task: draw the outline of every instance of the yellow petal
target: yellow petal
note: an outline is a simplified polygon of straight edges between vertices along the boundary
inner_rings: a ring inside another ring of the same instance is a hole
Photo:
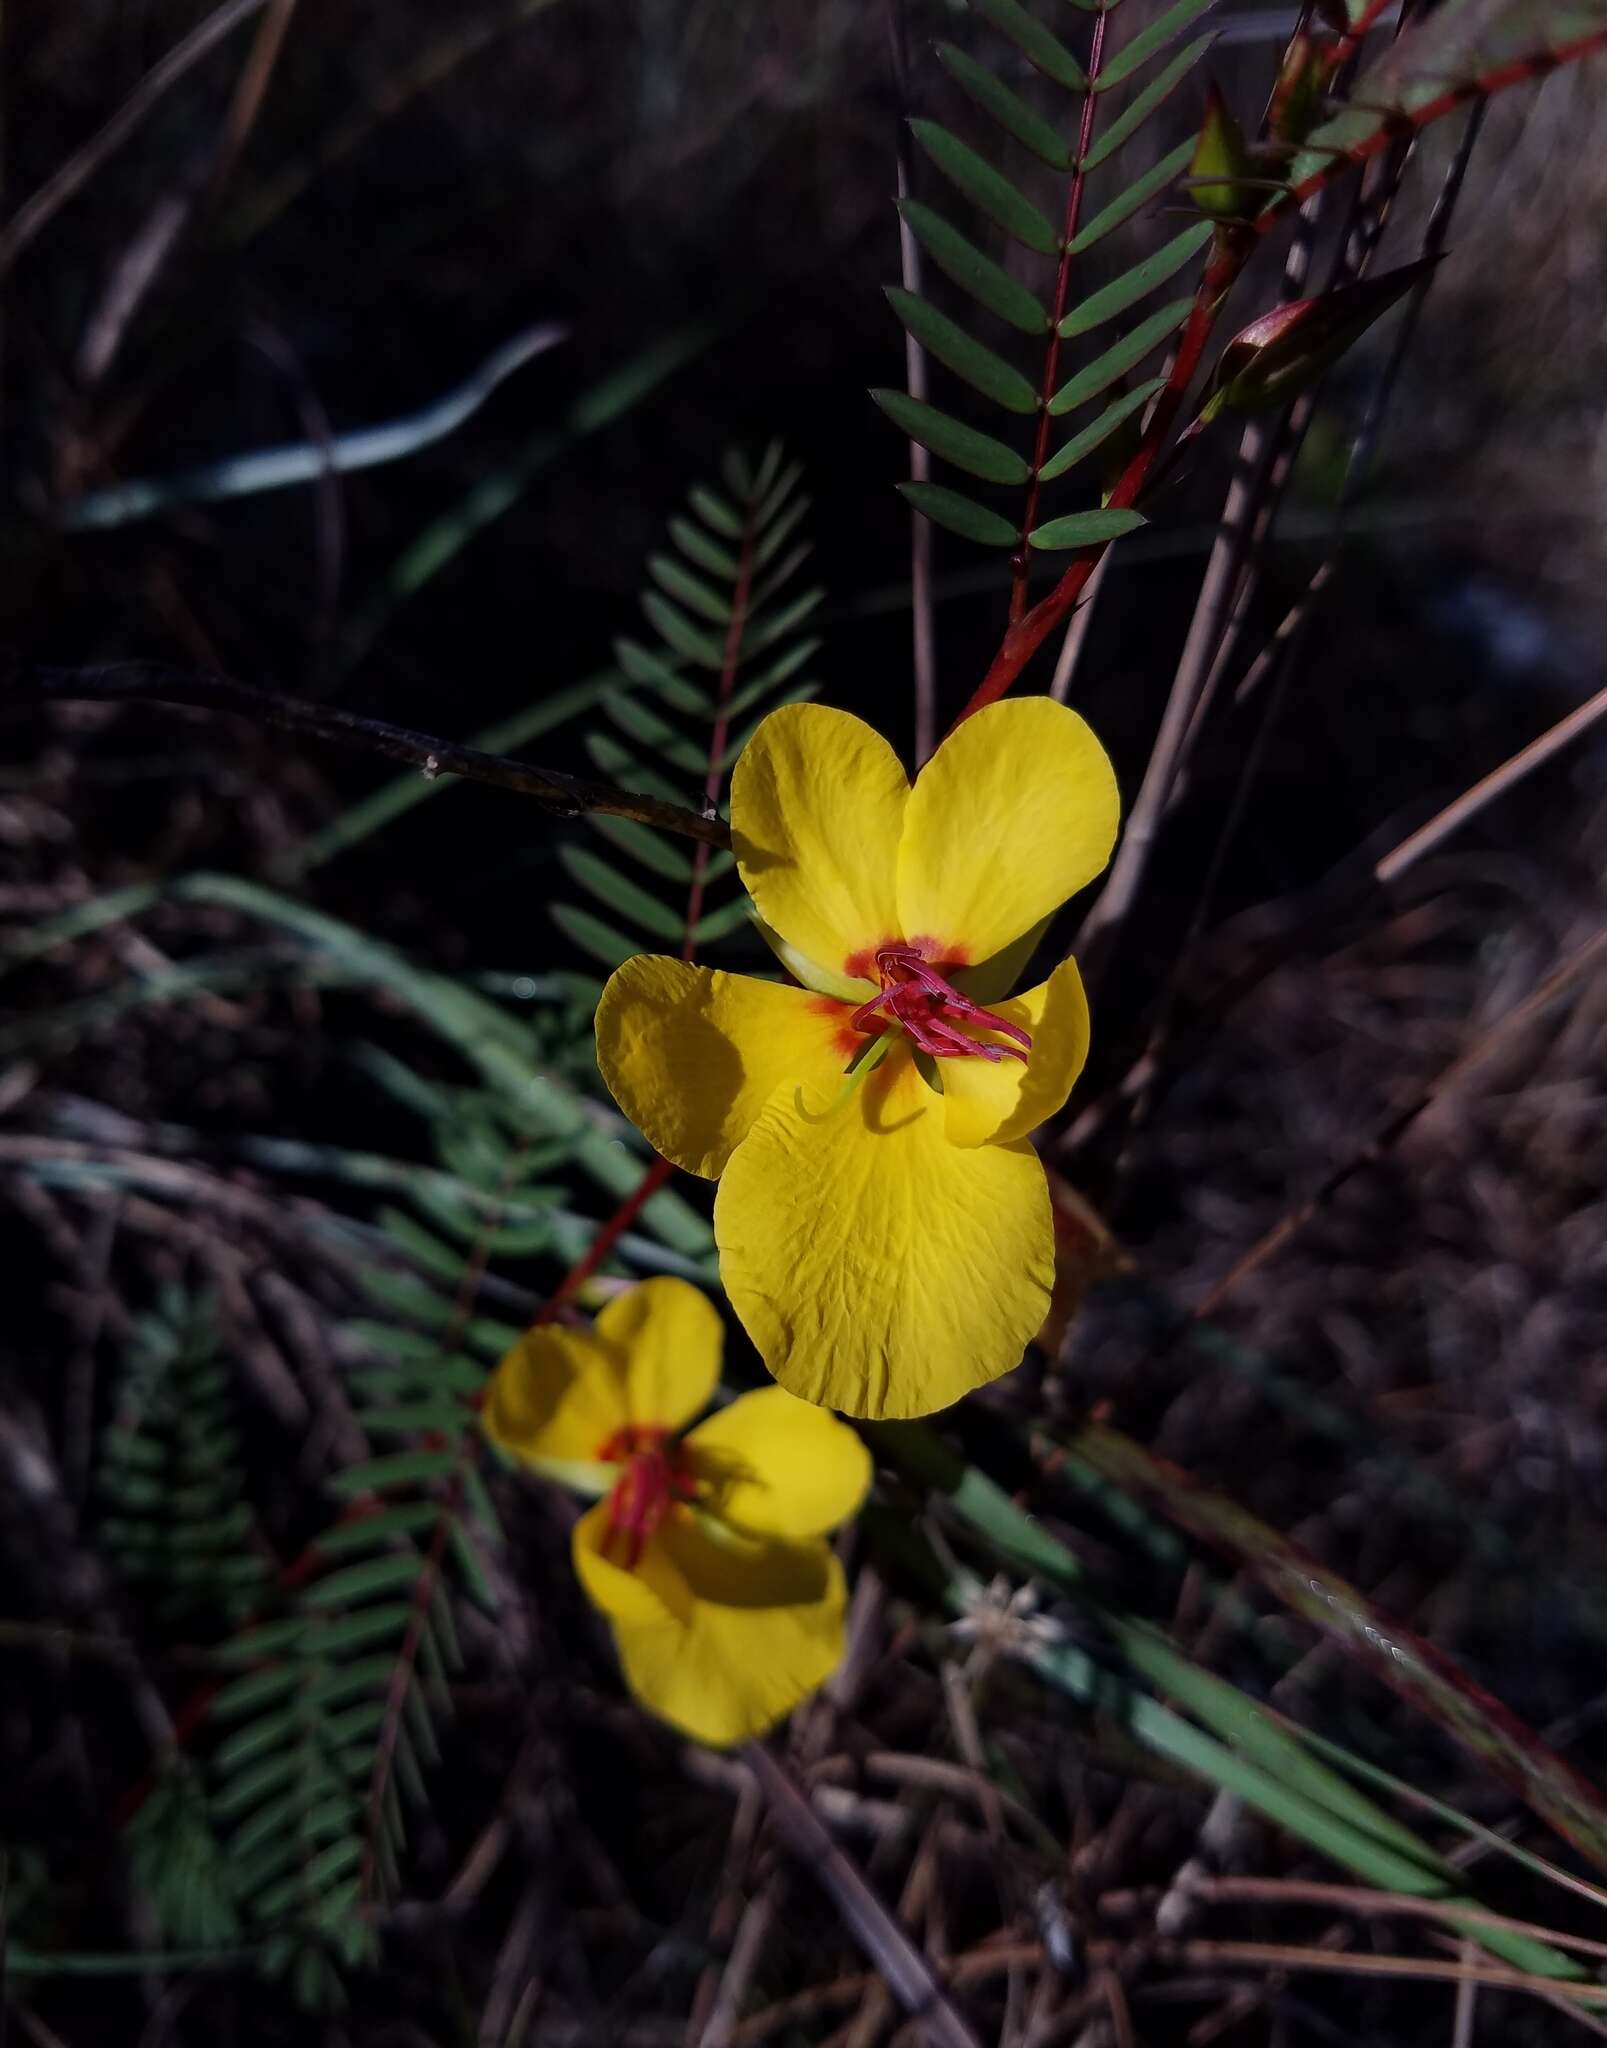
[[[657,1276],[639,1283],[609,1301],[596,1318],[596,1333],[624,1358],[624,1398],[629,1422],[679,1431],[707,1405],[719,1380],[724,1331],[718,1313],[704,1293],[689,1281],[671,1276]]]
[[[961,1150],[946,1135],[944,1100],[921,1080],[905,1048],[898,1046],[849,1101],[820,1116],[779,1093],[731,1159],[716,1196],[715,1229],[727,1295],[771,1372],[789,1391],[807,1400],[869,1418],[910,1417],[939,1410],[1015,1366],[1048,1308],[1054,1268],[1051,1210],[1043,1167],[1024,1142]]]
[[[603,1445],[630,1419],[624,1353],[593,1332],[549,1326],[530,1330],[510,1349],[492,1374],[482,1412],[483,1427],[495,1444],[553,1478],[591,1493],[606,1490],[616,1474],[611,1466],[597,1462]]]
[[[906,938],[927,940],[930,958],[974,965],[999,952],[1098,874],[1109,859],[1118,824],[1119,798],[1110,760],[1086,723],[1067,707],[1040,697],[996,702],[957,726],[922,771],[907,806],[898,864],[898,910]]]
[[[731,828],[739,872],[763,919],[788,942],[829,971],[876,977],[869,959],[879,944],[898,937],[897,873],[901,830],[910,793],[906,773],[891,747],[872,727],[846,713],[813,704],[785,706],[765,718],[737,761],[731,784]]]
[[[1027,1030],[1034,1041],[1026,1066],[1008,1057],[992,1065],[980,1057],[939,1061],[944,1091],[947,1135],[955,1145],[970,1147],[988,1142],[1005,1143],[1028,1134],[1063,1105],[1085,1062],[1089,1041],[1089,1020],[1086,999],[1076,962],[1068,958],[1056,968],[1048,981],[1016,997],[988,1005],[993,1013]],[[986,1043],[1007,1044],[1001,1033],[973,1032]]]
[[[864,1038],[847,1027],[848,1007],[818,993],[692,966],[660,956],[636,956],[617,969],[604,990],[595,1019],[596,1055],[603,1079],[624,1112],[663,1156],[684,1169],[708,1177],[717,1176],[770,1097],[786,1081],[829,1093]]]
[[[647,1540],[634,1564],[630,1561],[622,1540],[611,1528],[609,1501],[601,1501],[579,1518],[572,1533],[572,1560],[581,1585],[591,1602],[615,1624],[636,1627],[668,1628],[675,1633],[690,1620],[694,1605],[693,1594],[664,1541],[664,1528]]]
[[[722,1521],[751,1536],[797,1539],[822,1535],[859,1509],[873,1476],[870,1455],[855,1432],[822,1409],[802,1402],[778,1386],[745,1394],[698,1426],[686,1440],[693,1468],[706,1489],[702,1503]]]
[[[663,1540],[693,1598],[684,1626],[616,1624],[615,1639],[626,1681],[641,1704],[691,1737],[721,1748],[761,1735],[792,1711],[830,1676],[844,1653],[846,1591],[840,1564],[825,1543],[746,1543],[689,1521],[663,1533]]]

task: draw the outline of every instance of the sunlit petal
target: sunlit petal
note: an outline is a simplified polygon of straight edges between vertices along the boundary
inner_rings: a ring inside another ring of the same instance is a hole
[[[694,1174],[716,1177],[777,1087],[788,1081],[830,1095],[864,1037],[847,1029],[848,1008],[825,995],[653,956],[637,956],[618,969],[605,988],[596,1015],[596,1053],[602,1077],[624,1112],[663,1156]]]
[[[864,1417],[904,1417],[934,1412],[1015,1366],[1047,1310],[1053,1278],[1053,1227],[1043,1167],[1026,1143],[960,1149],[946,1135],[944,1099],[923,1082],[899,1047],[847,1102],[820,1114],[791,1092],[780,1091],[732,1157],[720,1184],[714,1214],[722,1277],[733,1306],[777,1381],[803,1399]]]
[[[1118,824],[1119,798],[1110,761],[1085,721],[1067,707],[1041,697],[1002,701],[975,713],[952,732],[921,772],[908,804],[898,860],[898,910],[905,937],[930,942],[928,957],[975,965],[1001,951],[1099,873],[1109,859]]]
[[[1026,1135],[1062,1107],[1085,1062],[1090,1037],[1087,1002],[1075,961],[1068,959],[1043,983],[1019,996],[988,1005],[996,1015],[1027,1030],[1033,1040],[1027,1064],[1007,1057],[992,1063],[981,1057],[940,1061],[948,1137],[959,1147],[1004,1143]],[[1000,1046],[1009,1043],[1000,1033],[970,1031],[966,1034]]]
[[[693,1600],[685,1625],[616,1624],[615,1639],[627,1683],[642,1704],[686,1734],[711,1745],[728,1746],[767,1732],[831,1676],[843,1653],[846,1592],[840,1565],[825,1543],[748,1542],[689,1519],[663,1531],[662,1544]]]
[[[810,704],[783,707],[765,719],[737,761],[731,784],[731,831],[740,874],[764,921],[802,953],[829,971],[875,977],[870,958],[877,946],[898,936],[897,876],[900,838],[909,791],[907,775],[892,748],[872,727],[842,711]]]
[[[822,1409],[799,1400],[778,1386],[747,1393],[700,1424],[685,1441],[692,1469],[704,1487],[703,1501],[723,1521],[753,1536],[799,1538],[822,1535],[857,1511],[873,1476],[869,1453],[853,1430]]]
[[[623,1356],[625,1399],[630,1423],[678,1430],[700,1413],[712,1396],[719,1379],[724,1333],[718,1312],[700,1288],[676,1276],[658,1276],[645,1280],[612,1299],[596,1317],[596,1334]]]

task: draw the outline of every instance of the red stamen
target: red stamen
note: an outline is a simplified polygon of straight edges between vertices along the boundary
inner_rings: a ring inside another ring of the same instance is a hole
[[[655,1534],[674,1504],[696,1498],[696,1482],[679,1445],[673,1442],[669,1430],[652,1425],[627,1425],[612,1434],[596,1452],[599,1461],[624,1466],[609,1498],[609,1529],[602,1545],[604,1556],[611,1554],[617,1542],[623,1546],[625,1569],[635,1570],[650,1538]]]
[[[874,955],[882,983],[880,993],[855,1009],[849,1021],[853,1028],[868,1035],[885,1029],[884,1019],[902,1029],[916,1048],[938,1058],[982,1057],[992,1064],[1007,1056],[1025,1062],[1033,1042],[1028,1032],[990,1012],[956,989],[912,947],[885,946]],[[962,1020],[977,1028],[995,1031],[1016,1043],[1000,1046],[974,1039],[958,1028]]]

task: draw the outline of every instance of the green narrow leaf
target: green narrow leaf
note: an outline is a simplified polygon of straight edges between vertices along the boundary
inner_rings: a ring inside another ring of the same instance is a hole
[[[687,790],[639,762],[631,752],[605,733],[593,732],[586,735],[585,746],[587,754],[605,778],[638,793],[655,795],[680,804],[687,801]]]
[[[1028,535],[1029,545],[1041,551],[1065,551],[1118,538],[1147,523],[1144,516],[1129,508],[1097,508],[1055,519],[1034,529]]]
[[[1064,474],[1096,449],[1136,413],[1164,386],[1165,376],[1156,376],[1109,405],[1086,427],[1065,444],[1044,465],[1039,473],[1039,484],[1047,483]]]
[[[678,516],[669,520],[668,529],[672,539],[688,558],[706,571],[734,580],[739,572],[738,560],[724,549],[691,520]]]
[[[559,860],[566,871],[615,913],[656,937],[678,944],[683,934],[683,921],[680,915],[583,846],[566,845],[560,848]]]
[[[778,515],[782,506],[803,476],[803,463],[794,460],[758,502],[752,514],[751,524],[756,529],[763,529]]]
[[[780,469],[784,451],[782,443],[778,437],[769,443],[761,460],[753,485],[753,496],[761,501],[770,490]]]
[[[744,523],[739,514],[714,492],[706,487],[698,485],[689,492],[689,502],[692,508],[705,523],[715,531],[728,538],[741,541],[744,531]]]
[[[647,560],[648,572],[664,591],[704,618],[722,627],[729,623],[732,603],[671,557],[663,554],[653,554]]]
[[[694,933],[698,944],[711,944],[726,936],[731,932],[745,927],[751,920],[751,903],[744,893],[730,903],[700,919]]]
[[[331,1615],[323,1628],[320,1639],[328,1654],[336,1657],[366,1647],[372,1643],[401,1638],[410,1623],[414,1609],[411,1601],[386,1602],[348,1615]]]
[[[1135,181],[1117,198],[1109,203],[1075,236],[1070,245],[1071,254],[1081,254],[1112,232],[1177,179],[1184,175],[1193,157],[1194,141],[1190,139],[1181,144]]]
[[[335,1524],[318,1535],[317,1549],[321,1557],[334,1557],[389,1541],[399,1536],[413,1535],[433,1526],[439,1514],[439,1508],[431,1501],[414,1501],[372,1513],[361,1518]]]
[[[811,501],[806,494],[797,499],[767,527],[752,549],[752,565],[755,572],[765,567],[773,558],[810,509]]]
[[[1017,47],[1033,66],[1054,82],[1073,92],[1085,92],[1088,85],[1086,73],[1068,49],[1017,0],[971,0],[974,10],[988,20]]]
[[[951,464],[987,481],[1003,484],[1024,484],[1031,474],[1026,459],[999,440],[967,426],[927,404],[895,391],[875,388],[869,395],[903,432]]]
[[[583,909],[560,903],[550,905],[550,914],[555,924],[578,948],[612,970],[644,950],[638,943]]]
[[[668,842],[665,836],[633,820],[597,813],[591,816],[590,823],[597,833],[664,880],[685,885],[691,881],[694,861]]]
[[[724,666],[723,643],[696,627],[679,609],[656,592],[644,592],[641,600],[642,610],[667,645],[684,658],[718,673]]]
[[[368,1460],[329,1476],[325,1484],[337,1497],[348,1498],[367,1493],[380,1494],[394,1486],[432,1484],[449,1476],[457,1462],[457,1453],[449,1450],[416,1450]]]
[[[1085,299],[1062,319],[1058,330],[1062,339],[1074,339],[1127,309],[1173,275],[1209,242],[1214,232],[1213,223],[1204,220],[1189,227],[1155,253]]]
[[[661,651],[648,648],[626,637],[621,637],[614,642],[614,652],[621,668],[632,682],[652,690],[673,708],[694,715],[701,715],[708,700],[704,686],[683,674]],[[616,691],[613,696],[624,696],[626,692]]]
[[[257,1627],[222,1644],[211,1654],[223,1665],[247,1664],[291,1650],[299,1646],[306,1632],[306,1624],[300,1616],[289,1616]]]
[[[319,1610],[358,1604],[380,1593],[392,1592],[413,1584],[421,1570],[421,1561],[415,1552],[389,1552],[342,1568],[312,1583],[303,1594],[303,1603],[308,1609]]]
[[[1049,412],[1058,416],[1080,405],[1100,393],[1167,339],[1189,315],[1193,302],[1191,297],[1172,301],[1126,335],[1072,377],[1050,400]]]
[[[1176,4],[1158,17],[1105,65],[1095,87],[1102,94],[1120,84],[1176,35],[1215,5],[1217,0],[1178,0]]]
[[[727,708],[728,719],[737,717],[792,675],[818,652],[822,644],[820,638],[810,637],[784,652],[760,674],[750,679],[733,695]]]
[[[1037,392],[1027,378],[924,301],[899,287],[887,287],[886,296],[903,325],[928,352],[987,397],[1016,414],[1033,414],[1037,409]]]
[[[1071,151],[1052,126],[996,76],[952,44],[943,42],[936,46],[937,57],[963,90],[1008,132],[1053,169],[1064,172],[1071,170]]]
[[[1198,38],[1178,53],[1157,77],[1142,90],[1091,147],[1082,167],[1086,172],[1095,169],[1122,147],[1185,78],[1217,39],[1213,31]]]
[[[824,590],[817,586],[804,592],[783,609],[750,626],[744,637],[745,650],[752,656],[790,635],[802,621],[813,613],[824,599]]]
[[[762,582],[756,585],[749,610],[755,614],[764,610],[787,585],[813,553],[813,543],[805,540],[794,547]]]
[[[1019,538],[1017,529],[997,513],[950,489],[921,482],[902,482],[896,487],[916,510],[945,529],[985,546],[1013,548]]]
[[[1003,229],[1026,246],[1048,256],[1058,253],[1059,238],[1044,214],[978,154],[934,122],[916,118],[910,122],[911,131],[938,169]]]
[[[290,1661],[248,1673],[224,1686],[213,1696],[208,1712],[216,1719],[223,1719],[268,1704],[294,1689],[301,1675],[300,1666]]]
[[[1029,335],[1041,336],[1049,326],[1049,316],[1034,295],[927,206],[912,200],[899,200],[896,209],[919,244],[945,274],[984,307]]]
[[[619,698],[605,707],[610,721],[622,729],[628,737],[655,757],[701,781],[706,771],[706,761],[701,749],[686,739],[648,705],[636,699]]]

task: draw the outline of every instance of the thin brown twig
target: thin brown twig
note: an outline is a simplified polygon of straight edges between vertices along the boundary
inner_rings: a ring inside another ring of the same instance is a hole
[[[929,2040],[943,2048],[981,2048],[975,2035],[945,1994],[930,1965],[914,1946],[853,1864],[833,1842],[804,1795],[762,1744],[748,1743],[743,1754],[761,1787],[779,1834],[836,1905],[846,1927],[878,1971],[879,1977],[906,2011],[922,2021]]]
[[[920,769],[937,744],[935,632],[932,586],[932,525],[926,516],[911,506],[911,589],[915,767]],[[898,200],[912,196],[913,166],[905,114],[909,106],[907,43],[904,0],[889,0],[889,28],[894,78],[900,113],[895,132],[895,172]],[[922,287],[921,249],[900,209],[898,213],[901,281],[904,291],[919,297]],[[914,335],[905,329],[906,384],[910,397],[918,401],[926,398],[926,354]],[[912,439],[909,448],[912,479],[919,484],[930,480],[930,456],[925,446]]]
[[[72,154],[32,196],[20,206],[0,232],[0,276],[58,212],[138,128],[166,94],[192,68],[235,29],[268,4],[268,0],[226,0],[149,70],[111,118]]]
[[[283,731],[324,740],[418,768],[427,780],[449,775],[490,784],[529,797],[554,814],[571,818],[594,812],[622,817],[685,836],[722,850],[731,846],[729,826],[718,816],[466,746],[333,707],[262,690],[214,673],[184,671],[159,662],[126,661],[78,669],[28,665],[15,668],[5,682],[6,700],[14,705],[76,701],[110,702],[151,701],[232,713]]]

